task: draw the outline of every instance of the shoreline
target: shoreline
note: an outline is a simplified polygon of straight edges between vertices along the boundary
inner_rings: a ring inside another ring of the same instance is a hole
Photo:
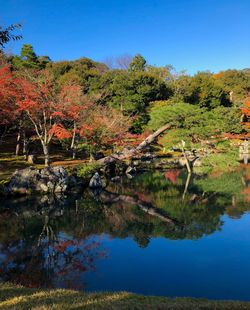
[[[141,295],[127,292],[103,292],[85,293],[77,291],[62,289],[42,289],[28,288],[8,283],[0,283],[0,309],[41,309],[45,310],[50,309],[178,309],[226,309],[230,310],[237,309],[250,309],[250,302],[245,301],[217,300],[200,299],[187,297],[173,298]]]

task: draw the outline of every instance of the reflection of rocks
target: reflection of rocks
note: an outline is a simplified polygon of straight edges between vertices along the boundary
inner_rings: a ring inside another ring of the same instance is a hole
[[[66,171],[63,167],[47,167],[43,169],[39,170],[33,167],[29,167],[29,168],[18,170],[13,174],[7,187],[6,186],[6,190],[8,194],[30,194],[34,191],[44,193],[62,193],[67,190],[68,180],[68,175]]]

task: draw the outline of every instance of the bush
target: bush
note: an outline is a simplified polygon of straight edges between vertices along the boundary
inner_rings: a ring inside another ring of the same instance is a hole
[[[194,171],[197,173],[209,173],[215,170],[218,171],[225,172],[234,170],[235,168],[239,166],[238,150],[237,149],[233,149],[229,151],[224,153],[215,153],[203,158],[202,161],[202,167],[194,167]]]
[[[101,166],[97,163],[93,162],[94,163],[87,163],[83,165],[79,165],[77,168],[77,176],[85,179],[87,178],[91,178],[94,173],[97,172],[100,167]]]

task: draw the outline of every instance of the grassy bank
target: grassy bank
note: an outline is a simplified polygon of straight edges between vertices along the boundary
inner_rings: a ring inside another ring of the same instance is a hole
[[[48,309],[231,309],[250,309],[250,302],[224,301],[211,301],[203,299],[181,298],[171,299],[163,297],[157,297],[138,295],[126,292],[112,293],[85,293],[69,290],[50,290],[30,289],[8,284],[0,284],[0,309],[39,309],[43,310]]]

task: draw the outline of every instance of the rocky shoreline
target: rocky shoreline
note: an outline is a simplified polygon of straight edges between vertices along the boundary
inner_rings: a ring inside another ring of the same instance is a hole
[[[88,175],[79,176],[78,171],[81,167],[75,168],[69,172],[62,166],[51,166],[40,169],[31,166],[27,168],[16,170],[8,182],[2,185],[1,192],[4,195],[28,195],[36,193],[45,194],[50,194],[74,192],[82,188],[88,187],[93,188],[100,188],[105,187],[106,180],[117,181],[124,174],[129,178],[131,178],[138,172],[147,170],[158,169],[164,170],[174,168],[181,168],[185,166],[185,161],[181,155],[177,156],[163,155],[157,155],[153,153],[146,153],[140,156],[131,158],[129,161],[118,161],[109,165],[101,166],[96,165]],[[189,156],[189,160],[192,164],[192,166],[200,166],[201,162],[200,158],[190,153]]]

